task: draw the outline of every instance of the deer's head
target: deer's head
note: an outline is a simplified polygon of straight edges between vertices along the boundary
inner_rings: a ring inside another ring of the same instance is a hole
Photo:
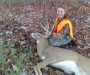
[[[43,34],[37,33],[31,33],[32,38],[36,40],[37,46],[37,51],[38,53],[41,58],[41,59],[45,59],[45,57],[43,55],[43,51],[45,51],[48,47],[48,42],[47,38],[45,38]]]

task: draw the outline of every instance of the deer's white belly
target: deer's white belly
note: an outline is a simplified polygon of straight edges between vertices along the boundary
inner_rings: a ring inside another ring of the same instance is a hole
[[[85,72],[81,71],[80,67],[77,65],[75,61],[71,61],[67,60],[65,61],[64,61],[52,64],[52,66],[57,68],[60,69],[64,70],[65,72],[70,74],[71,73],[75,73],[75,75],[87,75]]]

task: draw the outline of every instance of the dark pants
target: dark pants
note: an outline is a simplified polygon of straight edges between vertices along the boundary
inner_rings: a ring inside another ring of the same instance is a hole
[[[60,34],[60,36],[56,38],[52,36],[51,35],[48,39],[49,44],[53,46],[59,47],[63,45],[65,45],[69,43],[70,43],[71,39],[70,37],[62,34],[61,36]]]

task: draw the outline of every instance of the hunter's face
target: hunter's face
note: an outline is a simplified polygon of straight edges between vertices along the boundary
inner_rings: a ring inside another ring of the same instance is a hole
[[[58,7],[57,12],[58,17],[63,18],[65,14],[65,10],[63,8],[59,8]]]

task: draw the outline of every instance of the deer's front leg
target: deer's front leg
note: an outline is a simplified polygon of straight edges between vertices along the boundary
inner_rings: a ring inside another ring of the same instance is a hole
[[[35,75],[43,75],[41,71],[41,67],[38,65],[34,67],[34,69]]]

